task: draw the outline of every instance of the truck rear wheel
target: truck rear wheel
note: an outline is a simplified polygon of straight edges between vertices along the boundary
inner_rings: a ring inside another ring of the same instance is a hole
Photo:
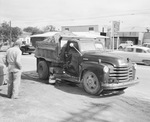
[[[40,79],[47,80],[49,77],[49,69],[47,64],[46,61],[40,61],[38,64],[38,74]]]
[[[91,71],[88,71],[84,73],[83,78],[83,84],[82,82],[84,90],[88,93],[92,95],[99,95],[102,91],[101,84],[99,80],[98,79],[98,78],[95,73]]]

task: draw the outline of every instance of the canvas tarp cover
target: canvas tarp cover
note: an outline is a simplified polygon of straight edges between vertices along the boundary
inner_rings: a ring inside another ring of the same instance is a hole
[[[67,38],[71,37],[69,38],[74,37],[76,37],[76,35],[68,31],[61,31],[63,32],[59,32],[54,35],[54,36],[49,37],[43,41],[47,42],[58,43],[61,37],[62,38],[69,37]]]
[[[44,41],[40,41],[36,43],[36,51],[35,53],[36,57],[43,57],[48,60],[51,61],[59,61],[59,57],[60,47],[61,49],[60,45],[59,40],[64,37],[69,37],[76,36],[70,32],[59,32],[61,33],[56,33],[54,36],[46,38]]]

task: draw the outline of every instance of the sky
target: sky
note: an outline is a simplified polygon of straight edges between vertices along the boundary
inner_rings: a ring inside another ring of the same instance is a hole
[[[62,26],[67,26],[88,25],[99,25],[100,27],[104,27],[106,28],[110,26],[111,26],[112,21],[120,21],[120,24],[121,28],[134,27],[150,27],[150,0],[0,0],[0,23],[4,22],[5,21],[11,21],[12,26],[16,27],[24,28],[29,26],[42,28],[41,27],[48,25],[54,25],[58,30]]]

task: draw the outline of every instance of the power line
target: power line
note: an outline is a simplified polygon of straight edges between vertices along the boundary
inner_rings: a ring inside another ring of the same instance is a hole
[[[145,13],[146,11],[150,12],[150,9],[145,9],[141,10],[132,10],[133,11],[132,13],[131,10],[128,10],[127,9],[126,13],[120,14],[118,14],[104,15],[92,17],[73,18],[65,19],[51,19],[39,20],[41,19],[37,20],[39,19],[33,20],[29,20],[25,21],[23,20],[24,21],[18,20],[11,20],[15,23],[27,23],[25,24],[30,23],[36,22],[37,23],[52,22],[65,22],[70,21],[70,22],[74,21],[87,20],[102,19],[104,19],[114,17],[128,16],[143,15],[149,15],[150,13]],[[129,12],[127,11],[131,11]]]
[[[90,20],[95,19],[108,18],[113,17],[126,16],[141,15],[149,15],[150,13],[124,13],[126,14],[121,14],[107,15],[100,16],[94,17],[89,17],[81,18],[77,18],[63,19],[56,19],[58,20],[54,19],[50,19],[42,20],[36,20],[38,19],[35,20],[37,22],[58,22],[62,21],[60,22],[64,21],[62,22],[66,21],[70,21],[85,20]],[[21,23],[19,22],[23,23],[21,22],[28,23],[33,23],[34,22],[34,20],[28,20],[26,21],[22,20],[24,21],[19,20],[21,21],[18,20],[17,21],[13,21],[15,22],[19,23],[17,22]]]

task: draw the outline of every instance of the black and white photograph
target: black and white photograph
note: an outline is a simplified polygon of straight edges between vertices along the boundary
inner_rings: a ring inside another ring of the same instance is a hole
[[[150,122],[150,35],[150,0],[0,0],[0,122]]]

